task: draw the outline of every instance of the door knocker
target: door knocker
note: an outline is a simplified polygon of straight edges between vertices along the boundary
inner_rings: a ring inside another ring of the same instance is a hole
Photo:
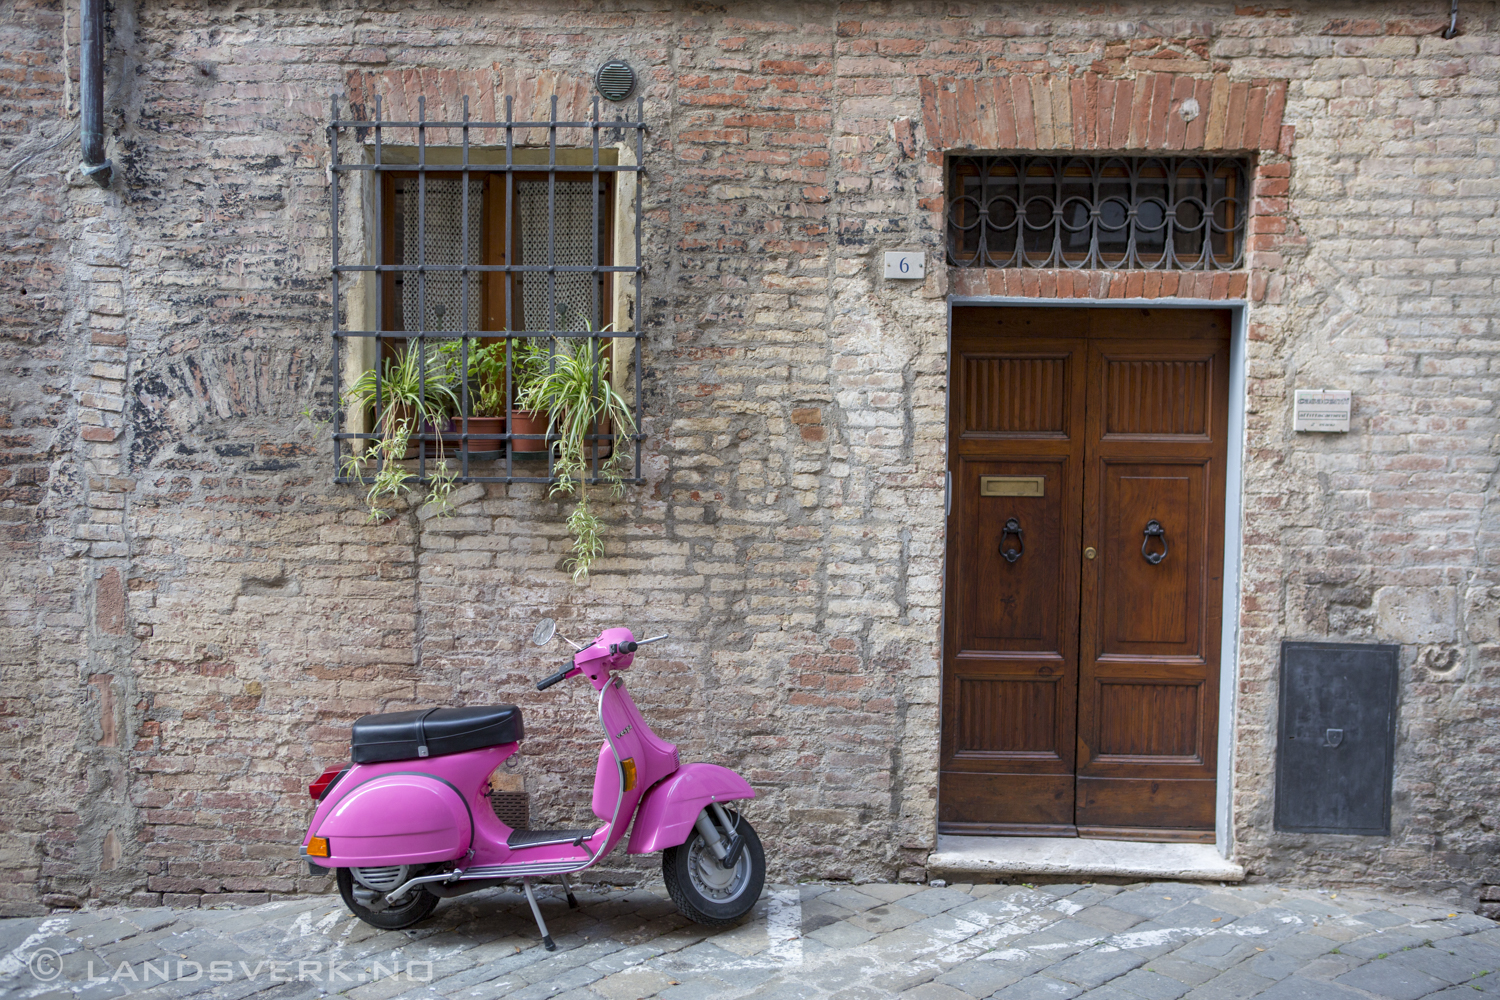
[[[1150,519],[1144,530],[1144,537],[1141,551],[1144,558],[1153,565],[1160,564],[1168,554],[1168,548],[1165,530],[1157,520]],[[1161,543],[1161,552],[1147,552],[1152,537],[1158,538]]]
[[[1023,531],[1019,522],[1016,518],[1012,517],[1005,522],[1000,541],[1000,553],[1009,563],[1014,564],[1024,552]],[[1007,548],[1005,543],[1007,535],[1015,534],[1017,544],[1017,548]]]

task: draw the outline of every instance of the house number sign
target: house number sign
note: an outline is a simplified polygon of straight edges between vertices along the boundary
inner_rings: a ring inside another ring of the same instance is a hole
[[[1349,430],[1351,410],[1351,392],[1347,390],[1320,390],[1296,390],[1294,394],[1294,431],[1321,432],[1345,432]]]
[[[884,257],[884,277],[888,279],[925,279],[925,254],[921,252],[906,252],[885,252]]]

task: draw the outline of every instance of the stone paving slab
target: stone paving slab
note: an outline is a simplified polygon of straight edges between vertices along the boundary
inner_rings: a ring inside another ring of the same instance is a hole
[[[354,1000],[813,1000],[1235,1000],[1406,1000],[1500,996],[1500,926],[1432,899],[1305,889],[1154,882],[1134,885],[813,885],[772,887],[738,926],[710,930],[683,919],[660,888],[580,891],[581,909],[571,910],[552,886],[543,893],[542,906],[559,950],[542,949],[524,897],[512,889],[496,889],[445,902],[422,924],[402,932],[379,931],[354,919],[333,896],[233,909],[106,909],[0,921],[0,1000],[107,1000],[125,996],[159,1000],[310,1000],[336,995]]]

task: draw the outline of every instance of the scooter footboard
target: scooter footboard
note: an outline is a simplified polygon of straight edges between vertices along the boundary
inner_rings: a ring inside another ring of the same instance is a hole
[[[711,803],[722,803],[755,797],[755,792],[744,778],[727,768],[703,763],[690,763],[681,767],[646,792],[638,809],[627,847],[627,853],[646,854],[681,845],[688,840],[700,812]]]

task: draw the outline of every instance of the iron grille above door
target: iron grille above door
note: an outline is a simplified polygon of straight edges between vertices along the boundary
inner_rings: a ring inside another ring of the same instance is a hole
[[[1242,267],[1248,198],[1246,164],[1236,159],[1195,157],[1062,157],[999,155],[951,157],[948,167],[947,240],[949,264],[965,267],[1119,269],[1225,270]]]
[[[472,122],[465,96],[461,120],[427,120],[425,98],[419,98],[416,120],[387,120],[378,96],[371,116],[340,117],[337,97],[329,127],[334,365],[336,482],[373,482],[368,473],[350,474],[349,455],[368,453],[390,411],[377,377],[372,400],[356,408],[342,405],[344,386],[406,360],[422,402],[435,394],[451,400],[449,421],[423,421],[407,455],[413,479],[427,481],[438,454],[447,454],[449,474],[468,482],[551,482],[555,474],[547,428],[521,425],[512,415],[499,430],[474,424],[478,400],[509,410],[520,378],[533,369],[553,370],[562,355],[583,359],[628,402],[638,429],[641,407],[642,197],[644,101],[636,101],[636,117],[602,118],[597,97],[586,120],[559,120],[556,96],[547,121],[516,121],[511,97],[504,100],[505,120]],[[617,449],[626,448],[625,481],[641,481],[641,433],[606,423],[588,435],[593,483],[599,481],[600,463]],[[487,374],[476,374],[475,358],[485,359]]]

